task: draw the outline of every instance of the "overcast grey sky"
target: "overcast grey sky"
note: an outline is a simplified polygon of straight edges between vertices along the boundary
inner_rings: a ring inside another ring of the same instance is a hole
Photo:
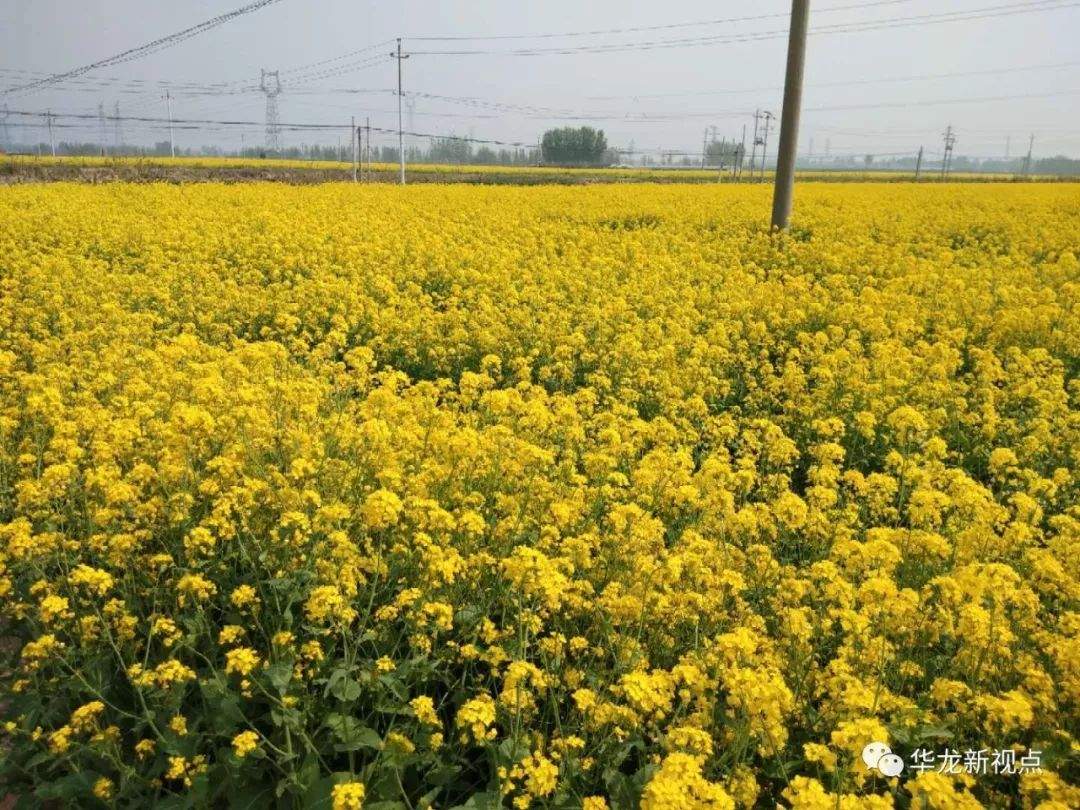
[[[789,4],[783,0],[748,2],[689,0],[649,3],[620,0],[549,0],[527,3],[498,0],[400,0],[284,0],[172,48],[44,91],[0,95],[11,110],[96,113],[99,102],[126,115],[165,116],[161,91],[131,82],[174,82],[174,117],[263,121],[265,100],[255,87],[261,67],[283,70],[280,116],[284,123],[347,123],[351,114],[381,127],[396,127],[395,70],[389,43],[343,59],[338,57],[400,35],[412,56],[405,64],[405,90],[460,99],[414,98],[411,125],[415,131],[534,143],[548,125],[580,122],[602,127],[616,146],[701,150],[703,128],[715,125],[719,136],[737,137],[758,106],[779,113]],[[939,150],[945,125],[956,127],[959,154],[1002,156],[1009,135],[1013,156],[1026,151],[1028,134],[1036,133],[1035,155],[1080,152],[1080,2],[1015,0],[867,0],[816,0],[812,5],[806,83],[800,151],[851,153]],[[244,0],[0,0],[0,88],[23,83],[43,73],[60,72],[116,53],[244,5]],[[542,34],[691,23],[750,15],[761,19],[572,37],[431,41],[418,38]],[[177,145],[219,144],[228,147],[262,142],[260,127],[177,132]],[[537,48],[561,49],[660,41],[664,47],[523,56],[498,52]],[[156,124],[125,124],[126,140],[145,143],[166,138]],[[318,134],[284,132],[283,142],[348,139],[347,131]],[[876,22],[889,27],[836,33],[821,30]],[[223,94],[197,86],[223,81],[242,92]],[[925,16],[966,15],[962,21],[919,24]],[[97,121],[88,121],[80,139],[97,140]],[[425,53],[451,50],[484,51],[460,55]],[[701,44],[702,37],[722,37],[728,40]],[[670,40],[692,40],[675,48]]]

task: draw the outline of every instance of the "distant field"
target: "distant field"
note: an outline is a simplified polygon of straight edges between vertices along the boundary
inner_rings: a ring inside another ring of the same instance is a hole
[[[67,181],[100,182],[118,181],[139,182],[157,181],[180,182],[217,181],[224,182],[271,181],[301,184],[347,180],[352,176],[351,163],[334,161],[201,157],[190,158],[64,157],[0,156],[0,183]],[[711,183],[732,181],[728,170],[683,168],[576,168],[517,166],[415,164],[407,166],[407,178],[413,182],[452,182],[525,185],[540,184],[579,184],[611,182]],[[799,178],[806,181],[831,182],[845,181],[909,182],[915,179],[912,171],[855,171],[821,170],[798,172]],[[950,180],[956,182],[1014,182],[1017,178],[1010,174],[972,173],[951,173]],[[397,164],[377,163],[371,166],[375,182],[397,182]],[[936,172],[924,172],[919,182],[939,182]],[[1051,176],[1037,176],[1027,180],[1050,182],[1068,179]],[[751,182],[745,174],[741,182]]]

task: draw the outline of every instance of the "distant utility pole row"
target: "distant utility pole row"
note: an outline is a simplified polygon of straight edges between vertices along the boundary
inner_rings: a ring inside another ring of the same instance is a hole
[[[954,128],[950,123],[943,134],[943,155],[939,178],[943,180],[947,179],[952,168],[952,164],[957,138]],[[1023,160],[1020,174],[1024,177],[1030,176],[1033,146],[1035,137],[1032,132],[1029,141],[1029,148]],[[920,180],[924,153],[924,147],[920,145],[916,159],[914,177],[915,181]],[[1005,148],[1005,160],[1009,159],[1010,144],[1011,138],[1007,136]]]
[[[353,168],[352,172],[353,182],[361,181],[361,182],[372,180],[371,155],[371,134],[370,119],[365,119],[365,127],[356,127],[355,116],[352,120],[351,135]]]

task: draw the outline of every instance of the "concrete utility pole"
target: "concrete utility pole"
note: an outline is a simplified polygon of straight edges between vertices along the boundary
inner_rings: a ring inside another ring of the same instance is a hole
[[[366,179],[370,182],[372,178],[371,159],[370,121],[370,117],[365,117],[365,139],[364,154],[367,166],[366,173]]]
[[[759,122],[761,114],[761,110],[756,110],[754,114],[754,129],[752,139],[752,149],[750,165],[750,181],[753,182],[756,168],[756,163],[757,147],[760,143],[759,132]]]
[[[738,156],[738,178],[741,178],[743,171],[743,167],[745,160],[745,145],[747,132],[747,128],[745,124],[743,124],[742,131],[742,135],[739,155]]]
[[[50,143],[51,155],[56,158],[56,149],[53,131],[52,121],[53,117],[50,109],[47,113],[47,123]]]
[[[165,95],[167,110],[169,130],[170,151],[171,157],[175,158],[175,149],[171,107],[171,95],[168,88]]]
[[[350,142],[352,165],[352,179],[355,184],[357,181],[358,163],[358,148],[359,132],[356,127],[355,116],[351,117],[350,134]]]
[[[791,211],[804,69],[806,40],[809,14],[809,0],[793,0],[790,26],[784,95],[781,119],[781,127],[774,192],[771,227],[782,230],[787,228]]]
[[[397,60],[397,98],[399,161],[399,181],[401,185],[405,185],[405,157],[403,141],[402,93],[402,68],[403,60],[408,58],[407,54],[402,54],[402,42],[400,36],[396,41],[396,51],[389,54]]]
[[[1029,149],[1023,163],[1023,176],[1025,177],[1029,176],[1032,164],[1032,154],[1034,138],[1034,134],[1032,133],[1029,140]]]
[[[920,146],[917,156],[915,170],[915,176],[914,178],[916,182],[919,180],[920,175],[923,156],[924,151],[922,146]]]
[[[120,110],[119,103],[117,100],[114,104],[114,137],[116,153],[119,155],[122,150],[124,141],[123,137],[122,124],[120,117]]]
[[[99,144],[100,152],[103,157],[106,154],[107,146],[107,128],[104,105],[104,101],[99,101],[98,109],[99,125]]]

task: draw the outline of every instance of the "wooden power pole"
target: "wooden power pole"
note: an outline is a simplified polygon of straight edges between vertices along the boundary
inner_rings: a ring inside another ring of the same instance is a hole
[[[775,182],[771,226],[777,229],[786,229],[791,213],[805,57],[809,10],[809,0],[793,0],[792,7],[780,135]]]

